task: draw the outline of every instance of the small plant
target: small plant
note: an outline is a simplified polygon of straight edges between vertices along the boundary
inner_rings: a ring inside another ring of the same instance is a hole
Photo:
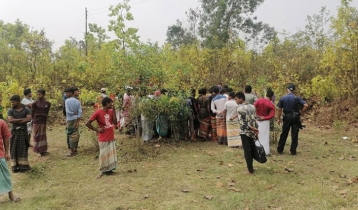
[[[338,130],[342,130],[343,128],[347,127],[347,123],[345,121],[339,120],[335,120],[333,123],[333,128],[338,131]]]

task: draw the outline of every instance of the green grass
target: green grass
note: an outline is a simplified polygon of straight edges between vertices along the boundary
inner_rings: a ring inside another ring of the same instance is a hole
[[[201,143],[181,142],[174,144],[161,143],[159,148],[150,143],[146,145],[135,139],[128,139],[121,135],[117,135],[119,166],[115,174],[111,176],[105,176],[100,179],[94,179],[98,173],[97,153],[93,141],[92,133],[82,127],[79,155],[72,158],[63,157],[67,152],[63,127],[54,127],[48,134],[50,155],[45,157],[37,157],[30,151],[30,163],[33,168],[31,172],[12,174],[14,193],[23,199],[18,203],[9,202],[6,195],[0,195],[0,209],[124,209],[285,209],[358,209],[358,185],[349,180],[358,175],[356,158],[351,158],[358,154],[358,145],[353,143],[349,140],[342,140],[342,136],[356,137],[354,132],[341,134],[334,129],[330,129],[310,127],[300,133],[298,156],[292,156],[288,154],[289,145],[286,146],[284,155],[277,156],[275,150],[276,145],[271,145],[271,150],[273,154],[265,164],[253,163],[257,173],[252,176],[245,174],[246,168],[242,150],[233,149],[210,142]],[[206,196],[213,196],[211,200],[203,198]],[[288,173],[285,168],[294,169]],[[234,165],[229,168],[228,164]]]

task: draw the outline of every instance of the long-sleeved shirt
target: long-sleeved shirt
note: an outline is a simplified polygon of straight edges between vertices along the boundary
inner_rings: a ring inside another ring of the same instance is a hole
[[[213,99],[211,103],[211,109],[213,113],[216,113],[216,117],[219,118],[226,117],[222,115],[224,114],[218,114],[218,112],[222,112],[225,108],[225,104],[227,100],[228,99],[224,96],[220,94],[218,95],[216,95]]]
[[[256,112],[257,116],[262,117],[264,118],[261,120],[268,120],[272,119],[275,115],[275,107],[273,103],[269,100],[265,98],[259,98],[254,104],[254,105],[256,108]]]
[[[82,109],[80,101],[73,97],[66,99],[65,102],[66,117],[66,121],[69,121],[78,119],[82,117]],[[77,112],[77,114],[73,114],[76,112]]]
[[[257,119],[255,106],[246,102],[240,105],[239,104],[238,110],[237,108],[239,120],[238,121],[240,125],[241,129],[241,134],[243,134],[249,137],[254,138],[255,138],[255,133],[248,127],[253,127],[257,128],[258,126],[256,119],[257,121]]]

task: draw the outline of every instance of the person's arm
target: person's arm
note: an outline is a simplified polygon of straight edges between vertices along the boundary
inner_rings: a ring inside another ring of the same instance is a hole
[[[48,104],[47,115],[48,115],[51,107],[51,103],[49,101]]]
[[[275,114],[275,108],[273,105],[271,106],[270,107],[269,115],[267,116],[262,117],[261,119],[265,120],[269,120],[273,118],[274,118]]]
[[[303,106],[303,109],[301,111],[301,115],[305,114],[308,108],[308,104],[306,102]]]
[[[100,132],[100,128],[95,128],[92,124],[92,123],[94,120],[89,119],[86,123],[85,125],[90,129],[96,132]]]
[[[34,114],[36,110],[36,103],[35,103],[31,106],[30,110],[31,108],[31,114],[32,120],[34,118]]]
[[[80,102],[78,100],[79,107],[77,112],[78,118],[81,118],[82,116],[82,107]]]
[[[21,122],[19,123],[25,124],[29,122],[31,122],[32,118],[30,110],[28,114],[27,114],[25,119]]]
[[[308,108],[308,104],[301,98],[299,98],[299,102],[303,107],[300,113],[301,115],[305,114],[305,113]]]
[[[281,116],[282,118],[282,108],[278,108],[277,113],[278,124],[280,124],[282,121]]]
[[[65,105],[66,115],[75,115],[75,113],[71,111],[70,111],[69,107],[70,103],[70,99],[66,99],[65,101]]]
[[[117,118],[116,114],[115,105],[113,105],[112,108],[113,122],[116,130],[118,128],[117,123]]]
[[[8,118],[7,118],[9,123],[16,123],[16,124],[20,123],[27,118],[22,118],[16,119],[12,117],[14,116],[8,116]]]
[[[95,128],[92,124],[92,122],[95,120],[91,119],[92,117],[86,122],[86,124],[85,125],[90,129],[98,133],[100,133],[104,132],[104,129],[102,128]]]
[[[5,155],[5,158],[8,162],[10,159],[10,150],[9,145],[10,145],[9,141],[10,142],[9,138],[4,138]]]
[[[10,160],[10,140],[11,134],[8,128],[4,122],[2,127],[1,125],[1,133],[3,140],[5,152],[5,158],[7,161]]]
[[[217,111],[215,107],[214,101],[211,101],[211,110],[213,113],[217,113]]]
[[[237,118],[238,116],[238,114],[236,114],[229,119],[230,121],[231,119],[231,121]]]

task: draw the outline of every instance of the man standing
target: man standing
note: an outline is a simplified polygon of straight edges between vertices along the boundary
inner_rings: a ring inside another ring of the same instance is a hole
[[[21,103],[27,107],[31,110],[32,104],[34,101],[32,99],[32,92],[30,88],[28,88],[23,91],[24,97],[21,102]],[[28,122],[30,123],[27,123],[27,131],[29,136],[28,139],[30,147],[34,146],[31,143],[32,124],[32,122]]]
[[[17,95],[13,95],[10,99],[12,106],[8,111],[8,122],[12,124],[11,133],[12,135],[10,141],[10,150],[12,171],[16,173],[17,172],[21,172],[32,169],[29,165],[28,158],[28,150],[29,144],[27,130],[27,123],[31,121],[31,110],[24,105],[20,103],[20,97]]]
[[[67,140],[68,147],[70,151],[66,156],[71,157],[77,154],[77,149],[80,136],[78,129],[79,125],[80,119],[82,116],[82,108],[80,103],[74,96],[74,92],[73,88],[67,88],[65,91],[67,98],[65,101],[66,117],[67,126],[66,129],[66,133],[68,137]]]
[[[237,110],[239,119],[239,122],[241,130],[241,136],[242,144],[244,151],[244,155],[248,170],[247,174],[252,174],[254,173],[253,164],[253,155],[255,151],[255,143],[254,139],[257,135],[258,132],[256,118],[257,118],[256,113],[255,106],[245,102],[245,94],[241,92],[239,92],[235,95],[235,99],[236,103],[240,105]],[[232,120],[235,118],[233,117],[230,119]]]
[[[218,143],[227,145],[227,141],[226,124],[225,115],[223,114],[224,108],[225,102],[226,104],[227,99],[226,97],[219,93],[219,88],[214,86],[213,91],[216,96],[213,99],[211,103],[211,108],[212,112],[216,114],[216,130],[218,138]]]
[[[216,95],[214,91],[215,87],[217,88],[219,87],[213,86],[209,89],[209,93],[211,94],[209,97],[209,111],[210,117],[211,133],[211,137],[212,141],[217,142],[218,142],[217,132],[216,125],[216,113],[213,112],[211,108],[211,104],[213,99]]]
[[[245,88],[245,101],[248,102],[248,103],[253,105],[256,100],[257,100],[257,96],[253,94],[252,93],[252,87],[250,85],[246,85]]]
[[[90,118],[85,125],[92,130],[98,133],[99,148],[100,152],[99,158],[100,166],[100,174],[96,177],[99,178],[105,174],[109,175],[116,169],[118,161],[117,162],[116,146],[114,136],[114,128],[117,128],[117,120],[115,114],[115,108],[113,102],[109,97],[105,97],[102,101],[102,109],[97,110]],[[98,127],[99,128],[95,128],[92,124],[93,121],[97,121]]]
[[[11,134],[4,120],[0,119],[0,194],[8,193],[8,196],[11,201],[16,202],[20,201],[20,198],[17,197],[13,194],[12,189],[12,184],[10,174],[8,170],[7,164],[6,161],[10,160],[10,142],[9,138],[11,137]]]
[[[123,96],[123,112],[124,124],[120,126],[125,129],[124,130],[128,137],[130,137],[133,133],[134,129],[132,124],[132,120],[130,114],[130,112],[132,105],[134,99],[131,93],[132,87],[126,86],[126,92]]]
[[[259,132],[258,137],[261,143],[265,150],[266,155],[270,155],[270,145],[269,147],[270,139],[270,121],[275,115],[275,107],[271,100],[275,93],[271,90],[267,90],[265,98],[261,98],[257,100],[254,104],[256,108],[256,114],[258,117],[258,126]]]
[[[237,118],[237,110],[239,106],[236,102],[235,99],[235,92],[231,92],[227,95],[229,100],[225,103],[223,114],[226,115],[226,119],[227,137],[228,146],[231,147],[238,147],[242,146],[242,144],[240,134],[240,125],[237,120],[230,120],[236,116]]]
[[[38,100],[33,103],[32,106],[32,114],[34,135],[34,152],[41,156],[47,153],[47,147],[48,149],[47,142],[46,127],[48,114],[50,110],[51,104],[51,103],[45,100],[45,94],[46,94],[45,90],[41,89],[40,88],[37,92],[37,98]]]
[[[284,96],[279,100],[278,105],[278,121],[279,125],[282,122],[281,117],[284,112],[283,121],[282,132],[278,143],[277,152],[282,155],[290,129],[292,128],[291,133],[291,137],[292,141],[290,151],[291,155],[296,155],[298,151],[296,151],[298,144],[298,137],[300,122],[300,115],[304,113],[308,107],[307,103],[299,97],[295,96],[294,92],[295,90],[295,85],[290,83],[287,87],[288,94]],[[299,110],[299,105],[303,106],[301,113]]]

